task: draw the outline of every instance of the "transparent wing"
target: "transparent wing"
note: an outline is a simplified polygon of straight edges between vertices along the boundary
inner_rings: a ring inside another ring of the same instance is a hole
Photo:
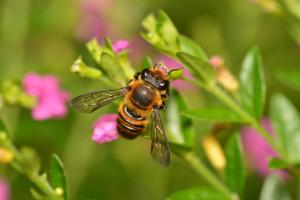
[[[77,110],[77,111],[85,113],[90,113],[96,110],[101,107],[106,105],[118,98],[125,95],[129,89],[126,87],[124,88],[117,89],[115,90],[97,91],[84,94],[77,97],[76,97],[69,102],[69,105]]]
[[[165,133],[163,128],[158,109],[154,109],[151,116],[152,125],[151,128],[151,136],[152,140],[151,149],[151,154],[154,160],[158,162],[164,166],[168,166],[170,161],[170,151],[168,141]]]

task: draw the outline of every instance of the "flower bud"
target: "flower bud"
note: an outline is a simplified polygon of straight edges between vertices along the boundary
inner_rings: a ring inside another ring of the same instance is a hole
[[[214,168],[221,171],[225,168],[226,164],[226,159],[222,148],[220,144],[214,136],[210,135],[208,135],[202,139],[202,144],[206,155],[208,159]]]
[[[221,86],[222,86],[227,90],[231,92],[235,92],[238,91],[239,87],[239,83],[233,74],[224,66],[224,62],[222,58],[218,56],[214,56],[210,58],[210,64],[214,67],[217,72],[217,80]]]
[[[14,154],[9,150],[5,148],[1,147],[0,148],[0,163],[6,164],[11,162],[14,158]]]
[[[102,73],[101,71],[95,68],[88,67],[82,60],[80,56],[73,64],[71,67],[71,72],[75,73],[82,77],[86,77],[94,79],[99,79],[101,77]]]

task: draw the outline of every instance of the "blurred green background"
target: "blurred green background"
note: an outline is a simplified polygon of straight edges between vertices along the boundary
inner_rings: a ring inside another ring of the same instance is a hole
[[[291,88],[289,82],[285,82],[282,73],[297,69],[300,62],[300,49],[291,37],[285,25],[281,19],[265,12],[250,0],[216,0],[206,1],[184,0],[74,0],[51,0],[47,1],[29,0],[1,0],[0,5],[0,81],[8,78],[21,80],[26,72],[33,71],[43,74],[52,74],[58,76],[64,89],[70,91],[73,96],[92,90],[108,89],[107,86],[101,85],[97,81],[80,78],[70,72],[70,66],[79,54],[86,53],[85,44],[90,38],[97,37],[100,41],[106,36],[110,36],[112,40],[127,39],[132,42],[132,59],[138,65],[145,54],[155,57],[157,53],[138,36],[141,29],[141,21],[148,13],[161,8],[171,17],[180,32],[189,36],[199,43],[210,56],[216,54],[220,55],[225,59],[225,63],[234,73],[238,74],[243,57],[250,48],[256,45],[260,47],[262,53],[269,92],[284,91],[299,108],[299,88]],[[119,140],[110,144],[98,145],[90,140],[92,123],[103,113],[110,112],[116,110],[112,105],[89,115],[79,114],[71,109],[66,118],[59,120],[34,121],[30,115],[30,111],[13,107],[5,108],[2,113],[15,142],[19,146],[31,146],[36,149],[43,163],[43,170],[47,170],[50,155],[55,152],[60,156],[65,164],[70,184],[71,199],[143,199],[148,200],[163,199],[176,190],[204,184],[202,180],[198,178],[190,168],[173,156],[170,168],[164,168],[154,163],[149,153],[150,142],[140,138],[133,141]],[[7,169],[0,170],[11,182],[13,200],[21,200],[32,199],[29,192],[30,184],[23,176],[18,175]],[[248,175],[248,182],[245,195],[248,199],[257,199],[252,196],[260,190],[261,181],[259,177]],[[204,129],[197,132],[198,138],[208,130]]]

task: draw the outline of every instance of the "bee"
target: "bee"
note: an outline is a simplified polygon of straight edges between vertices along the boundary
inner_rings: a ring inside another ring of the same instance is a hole
[[[77,111],[85,113],[90,113],[112,102],[120,97],[123,97],[123,102],[119,105],[117,123],[117,130],[120,135],[127,139],[133,139],[140,135],[146,128],[150,120],[151,128],[151,154],[154,160],[164,166],[168,166],[170,161],[170,149],[166,134],[163,127],[159,113],[160,110],[166,110],[166,102],[168,98],[170,85],[169,74],[177,68],[169,71],[166,67],[160,63],[157,63],[149,69],[145,69],[141,72],[137,72],[132,80],[130,80],[127,86],[119,89],[111,90],[90,92],[76,97],[70,101],[70,106],[76,109]]]

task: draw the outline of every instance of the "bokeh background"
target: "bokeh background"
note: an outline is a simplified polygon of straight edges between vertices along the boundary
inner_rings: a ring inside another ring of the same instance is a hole
[[[146,54],[156,59],[160,55],[139,37],[142,19],[150,12],[163,8],[174,22],[180,32],[190,37],[200,44],[208,55],[220,55],[224,58],[226,66],[232,70],[234,74],[238,74],[244,56],[251,47],[258,45],[262,53],[269,94],[278,91],[283,91],[299,107],[299,89],[287,79],[284,73],[297,70],[300,62],[300,48],[290,35],[288,28],[282,18],[265,12],[254,0],[212,0],[208,1],[180,0],[53,0],[47,1],[29,0],[1,0],[0,5],[0,81],[7,79],[22,80],[27,71],[42,74],[52,74],[58,77],[63,88],[74,96],[91,90],[110,89],[94,80],[80,78],[70,72],[70,67],[79,54],[86,54],[85,43],[95,37],[101,42],[106,35],[114,41],[121,39],[129,40],[131,44],[130,57],[137,66]],[[53,152],[57,153],[62,159],[65,165],[70,185],[71,199],[142,199],[149,200],[166,198],[172,192],[189,187],[205,184],[188,166],[173,156],[170,168],[164,168],[154,163],[149,153],[150,143],[142,138],[131,141],[121,139],[111,143],[100,145],[91,141],[92,125],[95,120],[104,113],[115,110],[114,106],[108,107],[89,115],[79,114],[70,109],[66,118],[37,121],[32,119],[29,110],[13,107],[5,108],[1,113],[10,131],[17,146],[30,146],[36,149],[42,161],[42,170],[48,170],[48,161]],[[29,192],[30,181],[8,169],[1,169],[2,176],[9,180],[11,188],[11,199],[16,200],[32,199]],[[245,191],[245,199],[256,199],[262,184],[262,178],[249,171]],[[207,125],[203,123],[203,128],[196,129],[200,147],[200,137],[207,132]],[[196,106],[203,104],[202,98],[197,98],[191,103]]]

